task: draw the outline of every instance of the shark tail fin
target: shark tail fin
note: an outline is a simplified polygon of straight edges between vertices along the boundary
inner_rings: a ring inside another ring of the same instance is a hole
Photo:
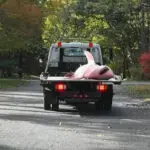
[[[95,63],[93,55],[88,51],[87,52],[85,49],[84,54],[86,57],[89,65],[89,63],[95,64],[93,63]]]

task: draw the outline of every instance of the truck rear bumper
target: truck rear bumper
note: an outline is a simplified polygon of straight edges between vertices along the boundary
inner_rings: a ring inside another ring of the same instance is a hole
[[[82,98],[69,98],[64,100],[68,103],[74,103],[79,104],[91,102],[97,102],[98,100],[99,99],[94,99],[86,98],[88,99],[84,98],[80,99]]]
[[[83,103],[92,102],[96,102],[100,100],[102,95],[100,92],[91,92],[85,93],[77,92],[79,93],[75,92],[63,92],[65,93],[61,92],[63,93],[58,93],[58,94],[57,96],[59,100],[63,100],[69,103]]]
[[[62,98],[77,99],[92,99],[90,98],[99,99],[101,97],[101,93],[99,92],[59,92],[61,93],[57,93],[57,97]]]

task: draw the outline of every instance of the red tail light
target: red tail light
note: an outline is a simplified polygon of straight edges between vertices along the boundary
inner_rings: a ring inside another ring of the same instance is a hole
[[[100,92],[106,92],[108,88],[108,86],[103,84],[99,84],[98,86],[97,84],[97,90]]]
[[[56,91],[58,92],[62,92],[66,90],[67,88],[66,84],[61,83],[57,83],[55,86]]]
[[[57,45],[58,43],[58,47],[62,47],[62,42],[58,42]]]
[[[90,48],[93,47],[93,43],[90,42],[89,45]]]

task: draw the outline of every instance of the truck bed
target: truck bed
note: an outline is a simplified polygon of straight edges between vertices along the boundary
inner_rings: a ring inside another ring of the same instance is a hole
[[[43,81],[59,82],[97,82],[108,83],[117,84],[121,84],[121,77],[117,76],[119,77],[117,79],[113,78],[112,78],[108,80],[102,80],[88,79],[72,79],[67,77],[59,76],[60,77],[56,76],[49,76],[46,78],[42,76],[40,76],[40,80]]]

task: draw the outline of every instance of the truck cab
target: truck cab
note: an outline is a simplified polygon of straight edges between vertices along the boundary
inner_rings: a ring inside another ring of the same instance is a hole
[[[87,43],[83,43],[77,42],[65,43],[59,42],[56,44],[52,44],[49,51],[48,59],[46,67],[45,72],[47,72],[52,76],[61,76],[68,72],[72,72],[81,65],[82,65],[88,62],[87,61],[85,56],[83,52],[86,50],[90,51],[92,54],[96,63],[100,65],[104,64],[103,63],[101,49],[99,44]]]

